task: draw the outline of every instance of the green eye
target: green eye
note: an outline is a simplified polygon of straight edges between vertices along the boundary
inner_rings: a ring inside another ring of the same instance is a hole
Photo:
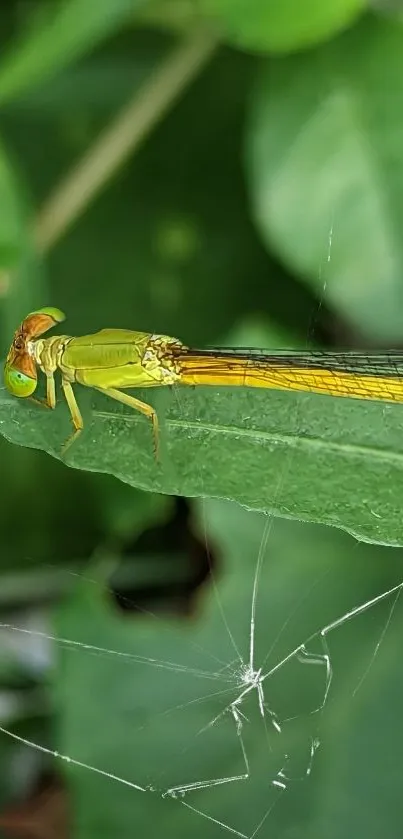
[[[4,372],[4,382],[7,389],[10,393],[17,397],[28,397],[35,391],[37,384],[37,380],[32,378],[15,368],[6,364]]]

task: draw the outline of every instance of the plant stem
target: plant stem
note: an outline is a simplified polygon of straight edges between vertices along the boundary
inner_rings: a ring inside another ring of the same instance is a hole
[[[199,32],[188,38],[162,63],[106,129],[57,187],[37,216],[34,226],[34,237],[39,251],[43,253],[51,248],[86,208],[126,159],[133,153],[182,92],[211,57],[218,44],[217,38],[209,32]]]

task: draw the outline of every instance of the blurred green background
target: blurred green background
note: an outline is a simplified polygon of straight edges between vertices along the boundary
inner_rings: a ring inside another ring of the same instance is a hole
[[[336,839],[401,835],[401,716],[403,681],[400,658],[402,555],[401,494],[403,490],[400,414],[387,406],[333,407],[333,403],[216,391],[170,395],[182,435],[163,466],[172,481],[155,474],[147,427],[107,427],[82,445],[78,470],[49,455],[69,423],[62,404],[53,416],[17,402],[0,390],[1,509],[0,514],[0,830],[5,837],[104,839],[146,836],[213,838],[223,836]],[[193,345],[403,347],[403,12],[399,4],[354,0],[110,0],[10,0],[0,8],[0,333],[3,359],[19,321],[33,308],[51,304],[67,312],[67,333],[78,334],[109,326],[172,334]],[[267,408],[279,436],[246,451],[241,441]],[[191,432],[200,419],[225,423],[237,430],[220,444]],[[298,459],[298,438],[308,438],[313,422],[317,436],[305,462]],[[95,400],[81,391],[78,396],[90,423]],[[281,430],[294,431],[283,453]],[[251,511],[232,500],[254,498]],[[273,508],[288,517],[270,517]]]

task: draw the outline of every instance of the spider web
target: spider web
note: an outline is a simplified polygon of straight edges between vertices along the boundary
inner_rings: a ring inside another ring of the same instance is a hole
[[[317,787],[316,766],[326,747],[334,713],[341,703],[352,703],[369,682],[389,634],[403,584],[396,550],[386,572],[367,575],[368,564],[380,565],[377,550],[329,528],[280,521],[224,501],[195,502],[195,521],[207,545],[217,545],[225,559],[223,574],[212,578],[210,589],[201,595],[193,620],[184,622],[146,615],[129,626],[110,610],[98,580],[80,576],[75,594],[55,619],[56,632],[8,623],[0,624],[5,642],[12,637],[52,644],[56,654],[61,714],[57,740],[68,747],[57,752],[47,744],[34,742],[3,725],[0,732],[30,749],[66,764],[72,786],[77,785],[76,808],[84,808],[90,787],[83,783],[82,770],[93,784],[99,777],[130,797],[134,825],[171,817],[171,805],[191,819],[175,826],[175,834],[209,837],[231,834],[248,839],[282,834],[285,822],[281,803]],[[289,476],[292,465],[291,453],[278,480],[277,495]],[[123,719],[125,742],[116,741],[113,719]],[[333,227],[331,223],[326,260],[330,260]],[[85,623],[77,621],[77,614],[85,615]],[[102,822],[102,795],[98,807]]]
[[[54,643],[63,662],[65,692],[81,691],[84,708],[68,723],[70,751],[63,753],[33,742],[2,726],[1,733],[68,764],[73,779],[81,768],[127,789],[132,796],[146,795],[145,806],[151,817],[155,809],[150,797],[186,808],[195,820],[193,835],[209,836],[205,824],[240,837],[271,836],[271,816],[280,799],[292,795],[298,787],[310,782],[318,754],[325,748],[332,708],[344,697],[352,701],[365,684],[381,650],[397,606],[403,581],[322,623],[321,618],[332,607],[335,612],[346,591],[334,594],[340,575],[335,566],[320,570],[320,556],[310,569],[302,568],[284,601],[277,598],[285,578],[275,567],[276,557],[268,561],[273,541],[281,542],[289,529],[302,532],[303,527],[293,523],[278,523],[258,514],[235,510],[240,531],[246,518],[254,518],[254,527],[262,526],[258,563],[252,576],[248,567],[242,581],[243,597],[238,597],[240,569],[232,568],[235,586],[227,579],[212,592],[208,610],[190,633],[159,619],[146,618],[138,639],[134,630],[112,648],[73,638],[73,614],[64,618],[71,631],[68,637],[12,624],[1,624],[2,631]],[[111,711],[122,714],[126,705],[126,748],[130,756],[130,772],[120,774],[121,754],[113,742],[106,748]],[[80,597],[88,598],[88,638],[102,636],[103,609],[91,609],[92,588],[99,584],[88,579],[80,581]],[[205,518],[228,515],[234,529],[234,505],[224,502],[203,504]],[[83,734],[93,726],[98,729],[100,758],[96,760]],[[123,708],[119,696],[127,667],[134,687],[132,698],[124,697]],[[356,564],[364,576],[367,546],[356,544]],[[141,720],[139,710],[147,702],[152,704],[152,711]],[[274,595],[268,600],[260,594],[271,586]],[[353,539],[340,535],[340,545]],[[90,693],[92,701],[86,704],[83,698]],[[77,700],[65,704],[77,708]],[[130,652],[128,647],[149,653]],[[364,627],[356,627],[366,617]],[[296,565],[287,571],[294,575]],[[172,651],[172,659],[163,654]]]

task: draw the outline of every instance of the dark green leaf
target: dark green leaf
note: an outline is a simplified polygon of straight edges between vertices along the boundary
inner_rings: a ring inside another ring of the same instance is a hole
[[[161,464],[154,460],[151,424],[143,416],[99,394],[91,396],[92,416],[88,404],[91,393],[80,388],[79,400],[85,407],[86,429],[65,455],[67,464],[81,469],[110,473],[139,488],[188,496],[215,496],[237,500],[247,506],[309,521],[322,522],[344,528],[366,540],[403,545],[401,502],[403,490],[402,407],[308,394],[281,393],[240,388],[186,388],[174,390],[138,391],[135,395],[156,407],[161,423]],[[0,431],[9,440],[20,445],[40,448],[59,458],[62,445],[71,431],[65,406],[59,404],[55,413],[17,400],[2,390],[0,394]]]

